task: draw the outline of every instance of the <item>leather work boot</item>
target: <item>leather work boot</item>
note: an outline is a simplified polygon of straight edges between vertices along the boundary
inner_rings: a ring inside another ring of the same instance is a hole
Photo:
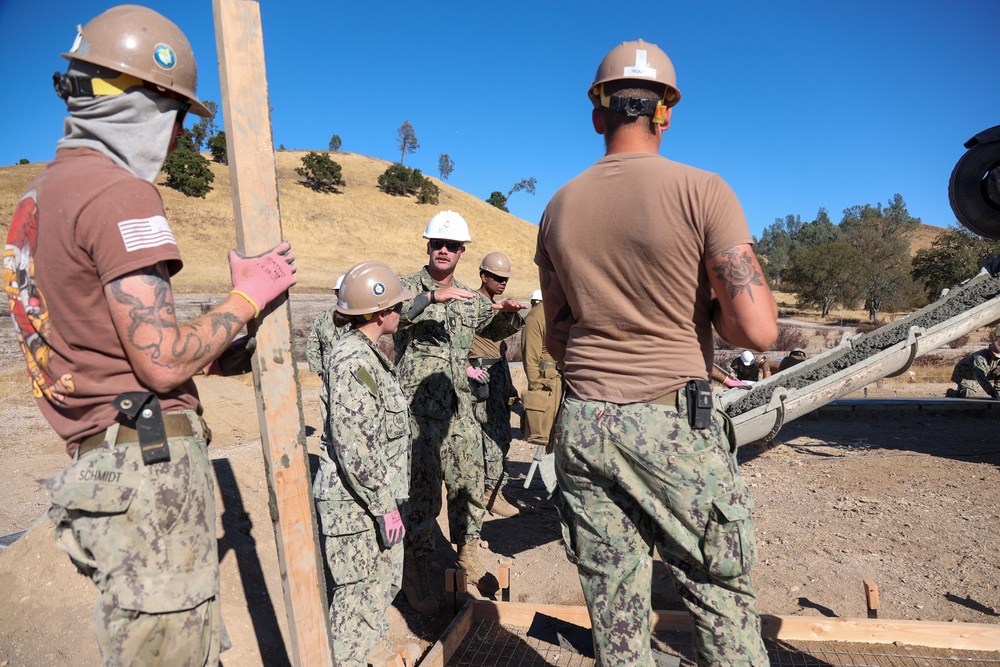
[[[499,582],[496,577],[484,567],[479,557],[479,551],[478,538],[459,546],[456,567],[466,570],[468,584],[475,585],[481,594],[485,596],[491,596],[499,590]]]
[[[420,614],[434,615],[440,612],[439,604],[432,592],[429,582],[427,563],[427,557],[414,557],[405,553],[403,579],[401,589],[411,607]]]
[[[396,652],[391,652],[386,649],[381,641],[379,641],[365,659],[365,663],[366,667],[386,667],[396,656]]]
[[[501,491],[495,490],[493,493],[488,495],[486,499],[486,510],[493,516],[508,518],[516,516],[520,513],[519,508],[511,503],[506,499]]]

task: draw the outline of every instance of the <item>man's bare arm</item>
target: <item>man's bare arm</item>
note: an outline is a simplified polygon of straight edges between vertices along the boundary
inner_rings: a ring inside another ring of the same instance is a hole
[[[214,309],[183,326],[177,322],[171,285],[165,265],[161,264],[124,275],[105,286],[104,292],[113,321],[130,363],[137,377],[152,390],[160,393],[169,391],[186,381],[217,358],[222,353],[254,315],[253,306],[242,296],[231,294]]]
[[[565,355],[566,347],[572,323],[572,313],[563,289],[555,273],[547,269],[539,268],[539,274],[541,289],[543,296],[542,305],[544,309],[546,324],[545,346],[549,353],[557,363],[561,365]]]
[[[749,244],[741,244],[706,260],[706,267],[710,281],[718,301],[713,303],[713,322],[718,333],[732,345],[762,351],[768,349],[777,340],[777,305],[764,277],[760,266]]]

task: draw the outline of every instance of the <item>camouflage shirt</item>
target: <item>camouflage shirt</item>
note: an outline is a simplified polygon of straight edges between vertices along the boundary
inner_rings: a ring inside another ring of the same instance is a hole
[[[314,486],[314,498],[330,501],[346,501],[341,515],[341,525],[323,528],[338,528],[347,534],[354,525],[360,530],[372,527],[371,520],[365,513],[365,509],[373,516],[383,515],[397,509],[397,502],[408,499],[409,485],[410,430],[408,409],[391,362],[362,332],[352,330],[344,334],[332,351],[325,384],[329,403],[329,416],[325,425],[327,445]]]
[[[491,340],[501,340],[516,333],[522,322],[520,317],[495,310],[487,299],[477,296],[465,301],[453,300],[446,303],[430,304],[411,320],[408,315],[413,300],[405,302],[399,329],[394,337],[397,370],[404,394],[411,400],[411,409],[414,414],[439,419],[449,419],[458,410],[472,410],[472,397],[467,377],[468,357],[476,333]],[[425,268],[401,279],[403,286],[417,294],[444,287],[432,278]],[[455,280],[451,286],[475,292],[471,288]]]
[[[319,314],[313,321],[306,343],[306,354],[309,370],[316,373],[322,372],[337,340],[349,329],[349,325],[338,327],[334,324],[335,309],[329,309]]]
[[[952,376],[952,381],[958,383],[965,381],[976,381],[987,395],[996,396],[997,392],[996,386],[1000,378],[1000,359],[992,356],[988,347],[968,355],[958,362],[954,369]]]

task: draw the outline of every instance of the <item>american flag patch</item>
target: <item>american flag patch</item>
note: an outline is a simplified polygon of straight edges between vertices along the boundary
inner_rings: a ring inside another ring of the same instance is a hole
[[[157,215],[149,218],[120,221],[118,227],[123,239],[126,251],[130,252],[169,244],[176,245],[176,240],[165,217]]]

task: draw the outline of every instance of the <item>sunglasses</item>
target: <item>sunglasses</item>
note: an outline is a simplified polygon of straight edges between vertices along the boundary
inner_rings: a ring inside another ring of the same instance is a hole
[[[396,304],[388,310],[389,312],[394,313],[401,313],[403,308],[403,303],[401,302]]]
[[[428,242],[432,250],[439,250],[445,247],[451,253],[456,253],[465,246],[463,243],[455,241],[448,241],[437,239],[433,239]]]
[[[488,278],[499,283],[505,283],[509,281],[509,278],[501,276],[488,272],[483,271],[487,278]]]
[[[185,102],[181,102],[176,116],[175,123],[183,127],[184,122],[187,114],[192,104]]]

